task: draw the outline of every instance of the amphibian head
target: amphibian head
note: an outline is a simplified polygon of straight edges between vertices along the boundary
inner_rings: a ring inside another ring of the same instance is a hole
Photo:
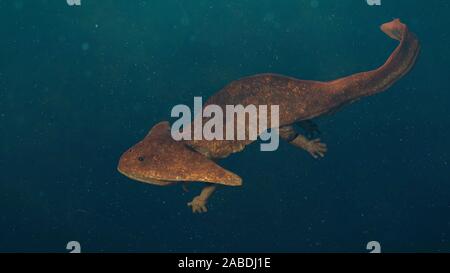
[[[242,184],[241,178],[235,174],[224,169],[208,158],[188,147],[182,142],[175,141],[171,136],[169,122],[160,122],[152,128],[146,137],[129,149],[121,156],[118,166],[118,171],[131,179],[146,183],[163,186],[170,185],[179,182],[195,181],[200,182],[206,182],[234,186],[238,186]]]

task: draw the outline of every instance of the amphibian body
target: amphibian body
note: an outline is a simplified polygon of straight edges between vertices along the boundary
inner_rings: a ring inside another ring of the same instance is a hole
[[[328,148],[318,139],[311,139],[298,133],[295,129],[296,124],[310,131],[318,130],[311,119],[335,112],[343,106],[362,98],[383,92],[411,70],[421,49],[416,35],[409,31],[407,26],[397,19],[381,26],[381,30],[390,37],[401,42],[382,66],[374,70],[360,73],[328,82],[307,81],[274,74],[262,74],[244,78],[231,83],[206,101],[205,106],[213,104],[222,107],[229,105],[256,105],[279,106],[279,124],[278,128],[280,137],[294,146],[305,150],[315,157],[323,157]],[[207,184],[199,195],[188,203],[194,213],[207,211],[206,202],[219,184],[230,186],[242,186],[242,180],[239,176],[219,166],[216,161],[243,150],[252,140],[191,140],[175,141],[170,134],[170,126],[168,122],[161,122],[154,126],[145,138],[124,153],[120,158],[118,168],[119,172],[132,179],[151,184],[163,186],[176,183],[203,182]]]

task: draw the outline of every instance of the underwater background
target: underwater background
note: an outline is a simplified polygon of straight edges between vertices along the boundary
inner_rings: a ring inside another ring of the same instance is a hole
[[[449,87],[450,1],[382,0],[382,6],[369,6],[365,0],[198,0],[194,1],[170,0],[81,0],[81,6],[69,6],[65,0],[0,0],[0,252],[65,252],[68,241],[79,241],[83,252],[365,252],[368,241],[379,241],[383,252],[450,252],[450,92]],[[270,72],[311,80],[329,80],[379,67],[398,44],[380,31],[378,26],[398,17],[418,36],[422,45],[422,52],[414,69],[385,93],[359,101],[332,115],[317,120],[329,150],[324,159],[316,160],[303,151],[282,142],[277,152],[260,152],[258,143],[222,161],[221,165],[241,176],[245,182],[241,188],[222,187],[211,197],[208,214],[194,215],[186,205],[201,190],[198,184],[186,193],[180,186],[158,187],[130,180],[116,171],[118,159],[125,150],[142,138],[155,123],[169,119],[172,106],[179,104],[193,105],[193,96],[209,97],[230,82],[248,75]]]

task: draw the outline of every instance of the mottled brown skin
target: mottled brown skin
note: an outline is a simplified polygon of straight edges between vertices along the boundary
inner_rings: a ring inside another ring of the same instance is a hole
[[[413,67],[420,50],[419,42],[414,34],[403,24],[398,19],[381,26],[382,31],[392,38],[401,42],[382,67],[374,70],[360,73],[329,82],[306,81],[275,74],[261,74],[234,81],[210,98],[204,105],[214,104],[223,107],[227,105],[267,105],[270,110],[270,105],[279,105],[279,128],[273,128],[279,130],[280,137],[295,146],[304,149],[314,157],[323,157],[328,148],[318,139],[311,140],[301,135],[292,127],[296,123],[310,132],[318,130],[309,120],[326,114],[333,113],[338,109],[363,97],[370,96],[386,90],[403,76]],[[169,125],[163,122],[155,126],[147,137],[122,155],[118,168],[120,172],[133,179],[144,182],[159,185],[168,185],[176,182],[199,181],[208,183],[200,195],[194,198],[188,205],[192,207],[193,212],[207,212],[206,203],[218,184],[233,186],[238,186],[243,183],[238,176],[218,166],[213,160],[226,157],[242,150],[253,141],[196,140],[177,142],[172,139],[168,131]]]
[[[215,104],[220,106],[231,105],[279,105],[280,115],[280,127],[289,126],[302,121],[310,120],[335,111],[343,106],[361,98],[379,93],[387,89],[411,69],[419,52],[419,44],[415,35],[408,31],[407,27],[398,20],[394,20],[393,22],[383,25],[381,29],[391,37],[401,41],[399,45],[383,66],[375,70],[361,73],[329,82],[306,81],[275,74],[261,74],[241,79],[231,83],[210,98],[204,105]],[[210,157],[217,158],[227,157],[231,153],[240,151],[252,141],[246,141],[196,140],[187,143],[196,149],[208,151]]]

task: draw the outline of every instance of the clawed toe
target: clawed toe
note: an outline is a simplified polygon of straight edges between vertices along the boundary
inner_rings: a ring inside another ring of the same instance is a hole
[[[325,143],[319,142],[322,140],[318,139],[315,139],[310,141],[308,151],[314,158],[324,157],[326,152],[327,152],[327,146]]]
[[[206,213],[208,210],[206,206],[206,201],[203,200],[197,197],[187,204],[187,205],[192,208],[192,212],[195,213]]]

